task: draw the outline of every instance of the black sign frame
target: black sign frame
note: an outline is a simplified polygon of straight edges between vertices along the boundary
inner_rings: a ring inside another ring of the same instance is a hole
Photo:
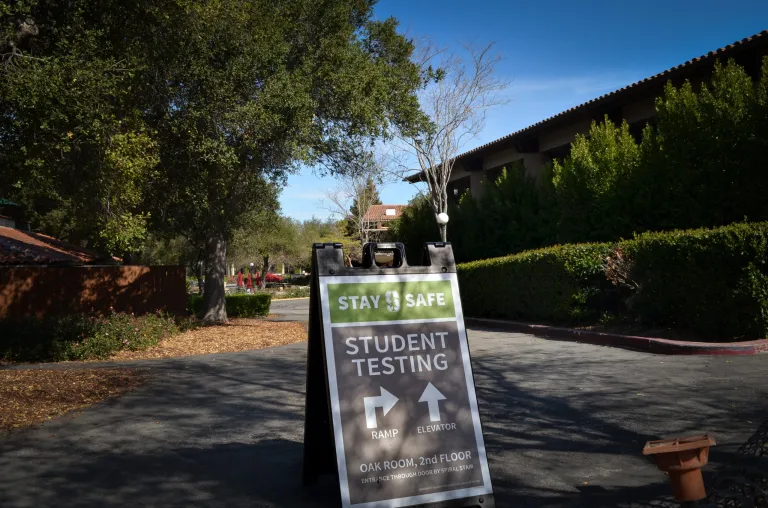
[[[317,243],[313,245],[310,291],[310,310],[308,326],[308,344],[305,410],[304,443],[302,481],[305,486],[315,484],[321,475],[334,475],[338,478],[336,450],[331,407],[331,398],[326,360],[324,323],[321,308],[320,277],[328,277],[372,275],[392,275],[457,273],[451,244],[447,242],[424,243],[422,266],[412,266],[407,263],[404,245],[400,243],[369,243],[363,247],[363,268],[345,267],[342,243]],[[492,492],[483,495],[453,499],[408,506],[415,508],[496,508],[494,496]],[[376,264],[376,252],[391,251],[394,257],[392,266],[381,267]]]

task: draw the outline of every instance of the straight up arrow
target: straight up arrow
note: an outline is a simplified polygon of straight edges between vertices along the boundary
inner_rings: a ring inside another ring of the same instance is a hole
[[[439,408],[439,400],[446,400],[446,397],[429,382],[418,402],[427,402],[430,415],[430,421],[435,422],[441,421],[441,418]]]
[[[377,428],[376,407],[382,407],[384,416],[386,415],[398,401],[399,399],[382,387],[380,387],[381,396],[368,397],[364,397],[364,403],[367,428]]]

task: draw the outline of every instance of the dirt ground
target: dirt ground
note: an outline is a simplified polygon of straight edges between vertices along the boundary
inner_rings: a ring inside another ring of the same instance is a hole
[[[69,412],[79,410],[108,398],[130,391],[141,385],[145,378],[144,374],[139,370],[121,368],[101,369],[74,369],[43,370],[39,369],[9,370],[0,370],[0,432],[7,431],[26,426],[41,423]]]
[[[84,366],[62,369],[43,369],[37,368],[0,370],[0,432],[40,423],[132,390],[141,385],[146,377],[140,370],[128,368],[86,368],[89,362],[65,362],[70,365],[77,363]],[[288,322],[274,322],[257,319],[232,319],[228,324],[202,327],[175,335],[165,339],[156,346],[142,351],[121,351],[107,361],[148,360],[260,349],[305,341],[308,337],[304,323]]]
[[[181,333],[165,339],[158,345],[142,351],[121,351],[111,358],[112,361],[140,360],[189,356],[228,352],[234,352],[272,347],[300,342],[307,340],[307,331],[304,323],[288,322],[275,322],[258,319],[246,319],[233,319],[226,325],[207,326]]]

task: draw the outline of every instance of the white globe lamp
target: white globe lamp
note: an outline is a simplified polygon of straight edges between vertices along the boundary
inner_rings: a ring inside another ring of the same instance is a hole
[[[445,213],[439,213],[436,218],[439,225],[444,225],[448,223],[449,221],[449,216]]]

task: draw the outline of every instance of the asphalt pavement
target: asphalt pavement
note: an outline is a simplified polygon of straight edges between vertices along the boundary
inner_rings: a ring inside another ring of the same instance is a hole
[[[333,478],[328,477],[318,485],[305,489],[301,483],[306,344],[298,344],[264,350],[130,363],[149,372],[150,382],[133,393],[93,406],[84,412],[0,437],[0,508],[53,507],[257,507],[314,508],[338,506]],[[767,416],[766,355],[734,357],[696,356],[662,356],[576,343],[547,341],[530,335],[469,329],[469,336],[481,413],[498,507],[640,506],[669,492],[665,476],[639,452],[648,439],[711,432],[717,440],[707,472],[715,472]],[[272,312],[296,315],[306,312],[306,300],[276,301]]]
[[[304,322],[308,321],[309,305],[309,298],[302,298],[298,299],[273,299],[270,308],[270,313],[274,316],[273,320],[284,321],[300,321]]]

